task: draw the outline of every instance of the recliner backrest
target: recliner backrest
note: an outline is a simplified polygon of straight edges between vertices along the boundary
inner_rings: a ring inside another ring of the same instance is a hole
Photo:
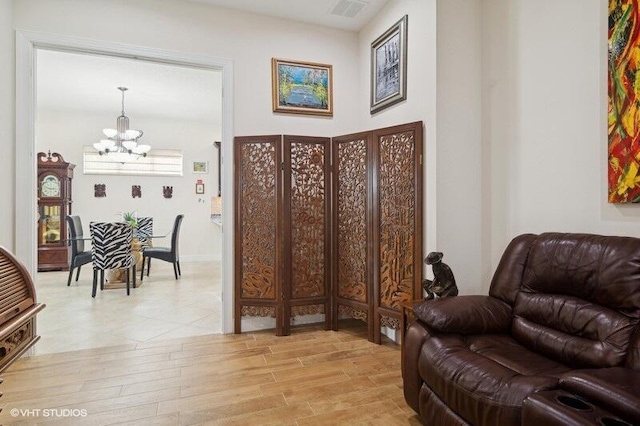
[[[512,333],[515,338],[530,349],[574,368],[615,366],[624,365],[640,319],[640,239],[627,237],[617,237],[582,234],[545,233],[537,236],[530,246],[524,267],[520,289],[515,298]]]

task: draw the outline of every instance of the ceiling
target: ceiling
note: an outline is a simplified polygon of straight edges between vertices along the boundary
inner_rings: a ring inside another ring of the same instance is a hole
[[[190,0],[190,1],[239,10],[302,22],[357,32],[363,28],[390,0]],[[352,14],[358,12],[354,17],[344,16]]]
[[[105,127],[114,127],[116,118],[121,113],[121,93],[116,87],[123,86],[129,89],[125,94],[125,111],[134,129],[136,116],[206,122],[210,124],[220,124],[221,116],[221,90],[222,85],[221,72],[124,58],[45,50],[37,49],[37,109],[82,111],[100,114],[107,113],[113,116],[113,123],[105,123]]]

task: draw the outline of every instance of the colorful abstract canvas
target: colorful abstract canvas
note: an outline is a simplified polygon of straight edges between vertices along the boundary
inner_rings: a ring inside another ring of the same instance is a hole
[[[640,31],[640,14],[638,8],[638,0],[609,0],[608,61],[608,201],[612,203],[640,203]]]

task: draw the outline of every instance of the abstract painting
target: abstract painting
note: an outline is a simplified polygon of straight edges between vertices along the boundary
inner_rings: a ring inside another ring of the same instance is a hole
[[[333,116],[332,99],[332,66],[323,64],[289,61],[272,58],[272,83],[273,111],[287,113]]]
[[[609,0],[608,57],[608,202],[613,203],[640,203],[640,37],[640,16],[638,8],[638,0]]]

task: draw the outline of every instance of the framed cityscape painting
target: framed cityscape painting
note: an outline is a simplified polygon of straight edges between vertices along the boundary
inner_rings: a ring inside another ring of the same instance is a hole
[[[273,112],[333,116],[332,95],[332,65],[307,62],[298,62],[272,58],[272,88]]]
[[[370,113],[373,114],[406,99],[407,93],[406,77],[407,73],[407,34],[408,16],[406,15],[374,41],[371,45],[371,104]]]
[[[640,60],[640,24],[638,18],[638,0],[609,0],[608,53],[608,202],[613,203],[640,203]]]

